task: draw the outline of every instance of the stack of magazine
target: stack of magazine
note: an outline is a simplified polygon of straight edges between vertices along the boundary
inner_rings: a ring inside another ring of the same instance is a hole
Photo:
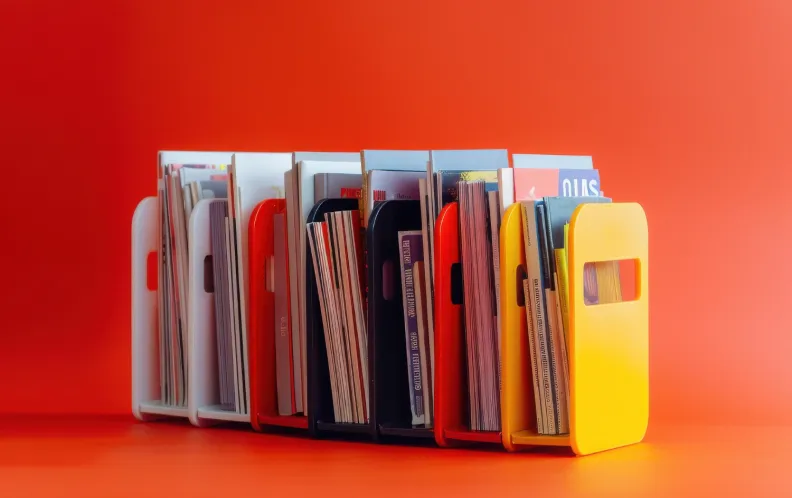
[[[160,377],[161,401],[165,404],[175,406],[186,406],[187,349],[187,321],[188,257],[189,246],[187,233],[189,221],[193,206],[203,199],[225,199],[227,195],[227,164],[187,164],[171,163],[166,160],[158,168],[159,230],[158,234],[160,250],[158,254],[158,288],[163,292],[158,292]]]
[[[568,314],[566,241],[569,219],[579,203],[610,202],[599,187],[599,173],[587,157],[514,155],[512,165],[506,149],[407,151],[364,150],[359,153],[205,153],[204,164],[185,164],[177,153],[161,153],[159,169],[159,347],[161,404],[184,407],[187,402],[188,343],[189,259],[191,243],[187,236],[193,209],[200,202],[210,202],[207,230],[212,244],[203,288],[212,293],[214,345],[213,371],[217,409],[242,415],[251,414],[251,355],[273,350],[274,365],[263,365],[273,373],[276,415],[284,417],[309,415],[308,361],[309,326],[314,326],[308,315],[321,317],[321,353],[326,358],[333,423],[368,424],[373,410],[372,388],[376,374],[399,380],[386,395],[412,428],[433,428],[435,419],[436,351],[436,278],[436,225],[442,210],[453,203],[458,210],[460,275],[458,294],[462,312],[461,341],[468,431],[501,431],[500,385],[501,331],[500,310],[500,225],[506,207],[519,202],[522,211],[526,264],[523,286],[538,434],[552,435],[569,433],[569,369],[567,353]],[[399,347],[381,353],[400,360],[386,362],[391,372],[370,371],[372,334],[369,312],[370,279],[378,271],[402,305],[395,324]],[[380,268],[368,268],[367,229],[378,204],[391,201],[414,203],[415,224],[409,229],[399,228],[388,245],[399,258]],[[250,214],[265,201],[274,199],[281,204],[271,221],[272,253],[264,263],[251,258]],[[620,298],[618,265],[601,263],[586,266],[586,300],[606,303]],[[251,302],[251,288],[265,288],[273,310],[256,350],[251,351],[251,315],[259,304]],[[327,199],[347,199],[344,210],[311,215],[312,209]],[[319,310],[311,309],[317,296]]]
[[[364,269],[359,215],[359,211],[340,211],[325,214],[325,221],[308,223],[308,237],[316,278],[328,360],[335,422],[364,423],[368,421],[369,404],[368,385],[369,376],[368,367],[366,317],[364,306]]]

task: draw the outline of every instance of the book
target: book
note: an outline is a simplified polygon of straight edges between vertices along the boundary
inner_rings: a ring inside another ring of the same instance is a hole
[[[372,170],[367,172],[368,181],[365,200],[364,227],[368,225],[368,220],[373,209],[376,203],[388,200],[420,200],[420,194],[418,181],[425,176],[425,172],[421,171],[404,171]]]
[[[540,154],[526,154],[516,153],[512,155],[512,164],[515,171],[519,169],[574,169],[578,170],[593,169],[593,160],[591,156],[581,155]]]
[[[266,287],[274,294],[274,314],[276,377],[276,388],[278,411],[279,415],[288,416],[296,413],[295,397],[292,340],[289,318],[288,288],[287,284],[288,272],[285,234],[286,222],[284,213],[278,213],[273,216],[273,226],[274,256],[271,261],[272,269],[270,273],[273,277]]]
[[[248,227],[251,214],[256,205],[266,199],[284,198],[284,174],[291,166],[291,155],[286,153],[234,153],[228,169],[229,248],[231,291],[233,349],[236,368],[238,406],[236,412],[242,414],[248,414],[250,410],[250,388],[248,366],[248,315],[249,288]]]
[[[416,150],[377,150],[363,149],[360,154],[361,170],[363,174],[363,180],[360,210],[362,217],[362,227],[367,227],[373,204],[373,200],[375,196],[372,192],[370,173],[376,170],[394,172],[400,171],[425,172],[429,159],[429,152]],[[395,199],[401,198],[379,194],[380,200]],[[381,182],[376,189],[389,191],[394,189],[383,188]],[[394,191],[403,191],[403,187],[398,187]]]
[[[515,201],[542,199],[549,196],[577,197],[601,196],[599,171],[595,169],[514,169],[513,174],[514,195]]]
[[[233,395],[234,386],[233,373],[233,362],[230,335],[230,313],[231,309],[227,266],[228,256],[228,250],[225,225],[228,214],[227,202],[218,202],[210,205],[210,231],[212,251],[212,269],[214,289],[217,353],[220,399],[220,404],[225,409],[235,411],[235,401]]]
[[[189,283],[188,261],[189,247],[187,228],[191,206],[184,194],[191,180],[211,179],[215,175],[222,175],[231,157],[231,153],[215,152],[161,151],[158,155],[157,174],[158,232],[157,236],[159,248],[157,252],[157,294],[159,355],[160,403],[166,406],[186,407],[187,337],[188,324],[187,307],[187,291]]]
[[[314,205],[325,198],[352,198],[359,199],[362,195],[362,179],[363,175],[351,173],[316,173],[314,176]]]
[[[434,333],[434,239],[435,223],[443,204],[443,194],[445,190],[446,202],[456,198],[454,183],[463,178],[462,172],[493,171],[496,179],[498,169],[509,167],[508,151],[504,149],[472,149],[468,150],[430,150],[426,171],[426,178],[419,183],[419,195],[421,202],[422,226],[425,260],[424,270],[426,287],[427,315],[428,332],[431,338]],[[446,175],[446,189],[443,189],[443,175]],[[446,172],[456,172],[457,176]]]
[[[398,236],[399,245],[401,252],[400,262],[402,286],[407,372],[410,389],[410,403],[413,426],[423,425],[426,421],[425,414],[425,397],[430,396],[425,387],[425,378],[427,374],[426,353],[419,332],[419,325],[421,321],[416,294],[416,264],[423,261],[423,244],[421,231],[399,231]]]
[[[423,367],[422,386],[424,393],[424,427],[429,428],[433,426],[434,412],[434,366],[435,362],[434,337],[428,322],[427,299],[427,289],[424,270],[425,261],[416,261],[413,266],[413,273],[416,309],[416,313],[418,320],[418,338],[420,346],[421,360]]]
[[[478,431],[500,431],[500,348],[497,330],[494,296],[494,283],[492,275],[492,250],[488,216],[488,198],[484,179],[458,182],[459,201],[461,258],[464,286],[464,305],[465,347],[467,359],[468,401],[470,413],[470,429]]]
[[[537,222],[538,212],[541,208],[541,201],[522,201],[521,206],[527,277],[523,282],[527,318],[529,350],[536,402],[537,432],[541,434],[557,434],[557,419],[554,408],[552,371],[550,365],[548,338],[550,332],[547,320],[547,304],[546,293],[547,287],[542,270],[542,250],[539,239],[540,229]]]
[[[362,296],[362,245],[360,240],[359,211],[338,211],[325,214],[325,221],[308,223],[307,230],[311,259],[316,277],[330,378],[335,423],[367,423],[369,411],[369,382],[366,319]]]
[[[490,245],[492,249],[492,255],[491,259],[492,265],[492,285],[494,289],[495,304],[493,310],[496,316],[498,347],[500,352],[501,336],[500,295],[500,233],[502,213],[500,206],[499,190],[487,191],[488,213],[488,218]]]
[[[498,180],[500,187],[501,217],[506,209],[516,201],[525,200],[532,198],[540,198],[545,195],[559,195],[558,192],[544,194],[538,193],[531,197],[530,195],[523,199],[515,199],[514,193],[514,173],[519,170],[543,169],[548,170],[588,170],[593,169],[593,162],[591,156],[558,155],[538,154],[512,154],[512,168],[498,168]],[[524,190],[529,191],[530,186]],[[563,188],[558,191],[563,192]]]
[[[523,282],[529,323],[529,345],[532,367],[535,373],[534,386],[537,408],[537,427],[540,434],[567,434],[569,430],[570,393],[569,388],[569,368],[567,346],[569,321],[568,308],[569,298],[567,289],[568,283],[564,232],[575,209],[582,203],[608,203],[611,199],[601,196],[545,196],[542,200],[522,200],[526,261],[528,278]]]
[[[315,183],[314,176],[318,173],[336,174],[340,173],[351,174],[360,174],[360,153],[330,152],[293,152],[292,157],[292,167],[284,176],[287,198],[287,223],[289,227],[289,258],[290,300],[292,332],[296,337],[300,361],[295,363],[295,377],[300,379],[299,386],[294,387],[302,394],[297,401],[298,411],[307,415],[308,406],[307,397],[306,318],[305,283],[308,251],[306,226],[308,213],[315,203]]]

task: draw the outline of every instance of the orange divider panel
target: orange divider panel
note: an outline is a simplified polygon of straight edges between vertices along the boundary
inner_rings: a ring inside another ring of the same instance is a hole
[[[249,226],[250,282],[249,333],[249,365],[251,389],[251,423],[255,430],[261,431],[263,425],[270,425],[308,429],[307,419],[302,416],[279,416],[277,407],[275,357],[274,293],[265,288],[268,277],[268,263],[274,254],[275,243],[287,243],[286,233],[277,238],[273,232],[273,215],[285,212],[285,199],[270,199],[261,202],[253,209]]]
[[[467,428],[467,396],[466,367],[462,313],[462,305],[452,303],[452,280],[453,266],[460,263],[458,203],[454,202],[445,206],[441,211],[436,221],[434,238],[435,248],[435,352],[436,356],[435,389],[435,440],[439,446],[451,446],[454,441],[465,441],[499,443],[501,438],[500,433],[471,431]]]

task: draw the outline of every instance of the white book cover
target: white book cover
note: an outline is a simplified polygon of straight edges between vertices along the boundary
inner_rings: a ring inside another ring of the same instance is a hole
[[[288,204],[287,213],[287,222],[292,229],[290,234],[290,260],[295,262],[294,267],[290,264],[291,299],[292,313],[292,335],[299,343],[299,347],[294,349],[299,353],[301,376],[301,383],[302,401],[297,403],[303,407],[303,413],[307,415],[308,407],[307,398],[306,336],[304,287],[306,252],[306,222],[308,213],[313,206],[314,192],[314,180],[310,179],[310,187],[303,191],[304,184],[301,172],[303,162],[315,165],[326,163],[355,163],[358,167],[353,171],[345,170],[344,173],[360,173],[360,152],[298,152],[291,153],[291,200]],[[336,173],[332,168],[323,170],[316,165],[315,172]],[[310,207],[304,209],[306,202]],[[292,242],[291,235],[296,237]]]
[[[177,232],[177,240],[182,240],[179,222],[185,220],[177,215],[174,220],[174,226],[170,225],[168,206],[175,212],[181,211],[181,206],[175,198],[176,192],[168,193],[172,186],[166,184],[164,176],[167,165],[217,165],[221,171],[231,162],[232,152],[186,151],[158,151],[157,167],[158,229],[157,233],[158,245],[158,283],[157,292],[161,354],[162,368],[161,373],[162,403],[184,405],[184,382],[178,381],[178,377],[185,377],[186,360],[180,369],[173,360],[172,356],[175,350],[175,340],[183,347],[187,328],[186,302],[185,290],[187,279],[179,252],[183,245],[165,234]],[[179,335],[179,323],[181,323],[181,338],[174,339],[173,335]],[[177,382],[181,384],[178,394],[174,392]],[[173,261],[173,252],[176,252],[176,261]],[[177,292],[181,295],[181,299],[176,296]]]
[[[363,171],[379,170],[400,171],[426,171],[429,155],[429,151],[411,150],[363,150],[360,155]]]
[[[306,323],[305,319],[306,309],[304,286],[306,275],[307,263],[306,259],[307,235],[306,229],[307,217],[314,205],[314,174],[319,173],[357,173],[361,171],[360,161],[324,161],[306,160],[297,164],[299,205],[298,236],[297,247],[299,251],[297,259],[299,263],[297,279],[299,286],[298,300],[299,306],[299,331],[302,345],[301,350],[302,364],[306,365],[305,349],[306,339]],[[307,370],[303,368],[304,377]]]
[[[284,197],[283,175],[291,166],[291,155],[287,153],[235,153],[232,157],[232,163],[229,169],[228,184],[229,206],[233,223],[231,244],[233,249],[232,276],[235,283],[235,295],[238,303],[235,312],[241,338],[241,352],[242,368],[240,372],[242,376],[244,389],[243,398],[243,413],[248,413],[249,396],[247,335],[248,331],[248,317],[247,308],[249,290],[248,279],[249,272],[248,249],[248,227],[251,214],[257,204],[267,199]]]

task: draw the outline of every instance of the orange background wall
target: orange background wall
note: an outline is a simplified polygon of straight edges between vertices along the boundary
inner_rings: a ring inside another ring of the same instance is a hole
[[[230,0],[226,2],[3,0],[0,5],[2,60],[0,130],[5,175],[0,203],[3,272],[0,316],[0,412],[130,412],[130,220],[137,200],[154,193],[155,153],[159,149],[291,151],[296,150],[358,151],[362,148],[507,148],[514,152],[592,154],[603,178],[605,193],[617,200],[641,201],[649,216],[651,239],[651,422],[792,423],[792,264],[790,260],[792,169],[792,5],[783,1],[639,1],[407,0],[385,2],[365,0]]]

